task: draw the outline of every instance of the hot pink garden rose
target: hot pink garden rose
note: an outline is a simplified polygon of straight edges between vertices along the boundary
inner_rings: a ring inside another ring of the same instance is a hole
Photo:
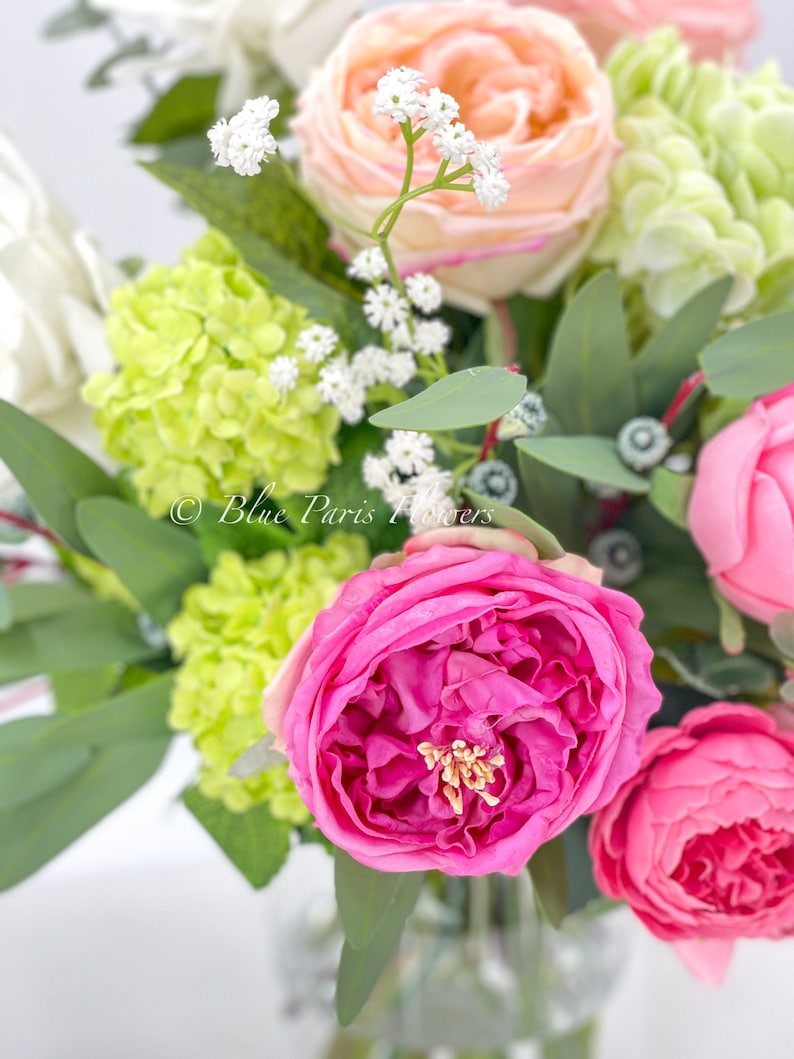
[[[690,44],[694,58],[719,60],[740,48],[755,32],[758,22],[754,0],[597,0],[534,0],[538,5],[570,18],[577,26],[600,58],[604,58],[615,43],[624,36],[641,37],[662,24],[672,24],[677,27],[683,39]],[[511,0],[518,7],[526,0]]]
[[[505,206],[489,213],[472,194],[446,191],[425,195],[407,205],[389,241],[401,272],[431,271],[444,286],[446,300],[476,311],[487,311],[490,301],[521,291],[542,297],[554,291],[584,256],[608,199],[608,172],[619,147],[613,132],[612,88],[584,41],[568,21],[533,7],[518,9],[502,3],[404,3],[376,11],[354,22],[303,93],[294,127],[300,146],[302,178],[334,224],[337,241],[349,253],[371,244],[367,238],[339,225],[340,218],[367,232],[384,207],[398,197],[405,168],[405,144],[396,122],[371,113],[377,81],[388,69],[405,65],[423,72],[428,88],[439,87],[460,102],[460,119],[480,139],[495,143],[502,149],[504,174],[512,186]],[[414,187],[432,181],[440,161],[429,134],[417,142]]]
[[[714,436],[701,450],[687,518],[693,539],[707,561],[709,575],[714,578],[721,594],[741,612],[767,624],[779,611],[794,610],[794,383],[754,402],[747,412]]]
[[[437,868],[454,875],[519,872],[536,849],[581,815],[607,803],[621,782],[636,770],[644,728],[661,699],[649,675],[651,651],[638,629],[642,611],[631,598],[564,571],[569,559],[540,564],[533,546],[507,531],[438,530],[412,538],[398,562],[354,576],[294,649],[265,696],[265,722],[282,740],[290,761],[290,775],[324,835],[365,865],[390,872]],[[591,578],[595,570],[574,557],[574,570]]]
[[[655,936],[674,943],[690,967],[704,980],[720,982],[728,964],[736,937],[778,938],[794,932],[794,732],[780,729],[772,715],[748,705],[718,702],[689,712],[678,728],[657,728],[646,735],[640,771],[625,783],[613,801],[594,818],[590,838],[596,884],[610,897],[624,899]]]

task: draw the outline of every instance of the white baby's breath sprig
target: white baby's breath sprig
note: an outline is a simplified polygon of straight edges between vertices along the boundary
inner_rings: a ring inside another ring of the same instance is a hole
[[[437,87],[432,87],[423,97],[420,108],[421,124],[426,130],[434,132],[448,125],[459,117],[459,103],[450,95],[443,92]]]
[[[414,306],[424,313],[431,313],[436,311],[442,306],[442,287],[435,278],[425,273],[417,273],[406,278],[405,283],[406,294]]]
[[[465,164],[477,148],[477,142],[473,132],[467,129],[463,122],[454,122],[438,129],[433,136],[433,143],[439,156],[452,164],[457,166]]]
[[[384,445],[384,451],[395,469],[402,474],[407,476],[419,474],[427,469],[434,460],[434,448],[432,438],[426,433],[413,431],[395,430]]]
[[[269,380],[273,386],[282,396],[295,388],[299,377],[299,364],[295,357],[283,355],[275,357],[269,367]]]
[[[409,303],[396,288],[383,282],[377,287],[367,291],[364,298],[363,311],[368,323],[373,327],[386,331],[390,331],[402,324],[407,320],[410,309]]]
[[[213,155],[218,166],[231,167],[240,175],[253,176],[261,172],[261,164],[268,161],[268,156],[277,153],[278,144],[270,131],[270,123],[278,115],[280,107],[279,102],[265,95],[256,99],[247,100],[241,110],[229,120],[221,118],[207,133]]]
[[[347,274],[351,277],[369,283],[374,283],[385,277],[388,271],[388,265],[385,257],[380,247],[372,247],[364,250],[355,255],[347,267]]]
[[[313,364],[320,364],[329,356],[337,350],[339,343],[339,337],[335,330],[327,325],[314,324],[300,332],[295,344],[296,348],[301,351],[306,361]]]
[[[419,71],[404,66],[390,70],[379,79],[372,113],[390,117],[399,124],[409,121],[418,114],[422,108],[424,96],[418,88],[425,80]]]

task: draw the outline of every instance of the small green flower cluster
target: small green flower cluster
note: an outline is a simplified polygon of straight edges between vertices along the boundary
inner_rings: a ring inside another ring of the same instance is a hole
[[[84,388],[85,399],[98,407],[96,418],[107,454],[135,469],[131,477],[144,507],[156,518],[167,513],[175,500],[186,494],[217,501],[231,494],[250,495],[256,483],[277,482],[279,497],[316,490],[325,479],[329,464],[340,460],[335,440],[339,425],[338,411],[323,402],[316,388],[319,367],[300,357],[298,382],[286,396],[279,393],[269,378],[269,366],[277,356],[294,354],[297,337],[310,323],[303,308],[267,291],[220,233],[208,232],[173,269],[156,265],[138,280],[115,291],[107,335],[121,370],[95,375]]]
[[[615,265],[639,304],[640,298],[650,311],[646,327],[671,316],[697,290],[726,273],[736,277],[725,311],[750,317],[790,307],[794,262],[794,90],[781,82],[777,68],[771,63],[752,76],[709,62],[694,65],[674,29],[666,27],[641,42],[625,41],[614,51],[607,65],[618,110],[617,134],[626,147],[611,171],[611,212],[590,255],[592,262]]]
[[[275,550],[256,560],[246,560],[235,552],[222,552],[207,584],[193,585],[184,596],[182,611],[169,626],[168,635],[175,653],[184,660],[177,677],[169,720],[173,728],[190,732],[203,759],[198,788],[207,796],[222,801],[230,810],[241,811],[266,801],[275,816],[298,825],[308,820],[308,813],[286,773],[286,763],[279,764],[258,775],[241,780],[227,775],[232,763],[266,733],[262,717],[262,694],[294,643],[333,596],[340,582],[366,567],[369,557],[366,539],[357,535],[334,533],[320,545],[305,545],[289,551]]]

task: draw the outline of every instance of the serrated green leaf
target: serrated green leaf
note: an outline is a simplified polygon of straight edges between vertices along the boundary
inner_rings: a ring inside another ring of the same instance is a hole
[[[70,612],[26,623],[0,635],[0,684],[62,670],[81,670],[107,664],[137,662],[153,658],[162,652],[146,644],[141,637],[135,616],[120,604],[111,602],[95,602]]]
[[[207,798],[195,787],[184,792],[183,801],[188,809],[251,885],[257,889],[264,887],[277,873],[284,863],[289,852],[291,827],[287,822],[275,819],[266,805],[257,805],[241,813],[232,813],[220,802]]]
[[[150,778],[161,762],[168,744],[167,738],[113,745],[95,754],[88,765],[74,777],[60,786],[11,810],[0,812],[0,889],[5,890],[31,875],[88,830],[129,797]]]
[[[555,928],[559,927],[567,912],[568,906],[568,891],[565,847],[561,835],[543,844],[534,854],[529,861],[528,867],[534,890],[537,903],[542,914]]]
[[[7,402],[0,400],[0,456],[25,492],[34,508],[50,529],[72,548],[84,554],[90,554],[78,531],[75,515],[75,505],[83,498],[100,494],[115,496],[119,492],[116,484],[101,468],[57,433]]]
[[[723,335],[704,349],[700,359],[708,388],[714,395],[741,398],[752,398],[775,391],[794,381],[794,312],[782,312],[752,321]]]
[[[346,939],[354,949],[359,949],[369,944],[398,905],[404,886],[416,883],[415,873],[381,872],[362,865],[343,850],[336,848],[335,853],[335,887],[337,903]]]
[[[583,286],[560,318],[553,338],[547,364],[546,379],[542,392],[547,408],[560,422],[567,433],[607,435],[616,435],[621,426],[639,412],[631,364],[631,357],[619,286],[613,272],[603,271]]]
[[[126,42],[92,71],[86,82],[86,87],[91,88],[107,87],[112,83],[109,75],[118,64],[128,59],[151,54],[153,50],[149,39],[145,36],[141,35]]]
[[[719,616],[719,639],[722,649],[729,655],[733,656],[741,654],[746,645],[746,638],[743,619],[739,613],[719,592],[714,582],[710,582],[710,590],[716,604]]]
[[[83,769],[91,759],[91,751],[85,746],[46,749],[36,746],[32,741],[28,746],[9,753],[0,753],[0,812],[11,809],[31,800],[64,783]]]
[[[378,427],[411,430],[451,430],[487,424],[507,413],[520,401],[526,390],[526,378],[503,368],[481,366],[456,372],[439,380],[423,391],[408,400],[381,411],[370,417],[369,422]]]
[[[83,0],[79,0],[76,6],[52,17],[44,26],[43,35],[50,39],[59,39],[83,31],[93,29],[106,24],[109,17],[107,13],[96,10]]]
[[[694,475],[675,473],[662,465],[653,470],[650,480],[650,491],[647,498],[657,511],[674,525],[682,529],[688,530],[687,512],[689,500],[694,483]]]
[[[775,615],[770,623],[768,631],[772,643],[785,659],[794,660],[794,611],[784,611]]]
[[[521,534],[537,548],[540,560],[552,560],[564,556],[565,552],[556,537],[532,518],[522,512],[477,493],[465,487],[462,493],[467,502],[474,510],[489,511],[494,525],[513,530]]]
[[[698,355],[712,336],[720,318],[721,311],[733,283],[732,277],[726,276],[700,291],[654,334],[632,364],[639,396],[639,404],[642,414],[661,417],[675,396],[682,382],[698,369]]]
[[[389,912],[368,944],[355,948],[346,940],[343,946],[336,988],[335,1004],[338,1021],[343,1026],[350,1025],[357,1016],[374,988],[381,973],[389,962],[397,948],[407,918],[414,908],[424,881],[424,873],[403,873],[398,895]]]
[[[650,480],[625,466],[618,455],[615,442],[612,438],[582,435],[558,437],[538,436],[518,439],[514,442],[518,449],[537,460],[566,473],[582,479],[614,487],[630,493],[643,494],[650,491]]]
[[[191,533],[170,523],[155,521],[142,510],[115,498],[98,497],[81,501],[77,506],[76,513],[79,532],[96,556],[116,573],[119,579],[154,621],[164,626],[180,610],[183,592],[194,583],[206,579],[207,573],[199,543]]]
[[[159,98],[149,112],[136,127],[130,139],[133,144],[155,144],[199,133],[204,137],[205,149],[207,144],[206,133],[215,118],[215,105],[221,75],[183,76]]]
[[[176,670],[170,670],[129,691],[124,692],[101,703],[63,717],[53,716],[49,725],[35,735],[35,744],[43,748],[66,748],[80,746],[101,747],[112,743],[170,737],[170,730],[166,721]]]
[[[10,604],[13,624],[17,625],[62,613],[70,612],[75,609],[95,602],[96,597],[83,587],[72,582],[47,582],[16,583],[5,587]]]

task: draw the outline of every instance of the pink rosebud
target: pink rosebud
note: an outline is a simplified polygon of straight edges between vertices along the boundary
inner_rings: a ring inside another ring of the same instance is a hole
[[[581,815],[608,803],[621,782],[636,770],[645,725],[661,699],[650,677],[651,650],[638,629],[642,613],[630,597],[559,569],[569,561],[593,579],[598,573],[573,556],[552,564],[537,562],[532,546],[512,532],[457,529],[412,538],[403,554],[352,578],[293,651],[265,695],[265,722],[283,741],[298,790],[325,836],[370,868],[400,871],[436,868],[455,875],[520,872],[535,850]]]
[[[794,383],[754,402],[747,412],[714,436],[701,450],[687,516],[693,539],[708,563],[708,574],[713,577],[722,595],[742,613],[768,624],[779,611],[794,610]]]
[[[646,735],[640,771],[623,785],[612,802],[595,817],[589,837],[596,883],[606,895],[626,902],[654,935],[673,943],[692,971],[705,980],[719,983],[727,968],[736,937],[777,938],[794,932],[794,733],[780,729],[772,715],[747,704],[716,702],[688,713],[678,728],[657,728]]]
[[[505,205],[490,213],[470,194],[441,190],[408,202],[389,240],[400,272],[432,272],[443,285],[446,300],[477,312],[487,312],[492,301],[520,291],[543,298],[558,288],[584,256],[608,203],[608,174],[619,148],[613,129],[614,108],[610,83],[579,33],[567,20],[533,7],[517,9],[496,2],[398,4],[371,13],[353,23],[303,92],[294,129],[299,142],[302,178],[334,224],[335,243],[348,255],[370,243],[353,228],[369,230],[382,210],[399,195],[405,168],[405,142],[392,118],[372,115],[377,79],[389,69],[404,65],[421,71],[428,87],[440,88],[459,102],[461,122],[480,140],[496,143],[502,152],[502,171],[511,186]],[[416,143],[414,188],[434,179],[440,159],[429,134]],[[352,227],[339,226],[337,218],[346,219]]]

